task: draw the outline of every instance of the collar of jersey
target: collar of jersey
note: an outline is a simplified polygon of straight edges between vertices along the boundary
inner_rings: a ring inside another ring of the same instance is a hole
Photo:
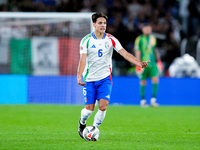
[[[95,35],[94,36],[94,32],[93,31],[92,35],[94,39],[97,39]],[[106,34],[104,33],[103,37],[101,38],[104,39],[105,39]]]
[[[147,36],[146,37],[143,33],[142,35],[143,37],[148,38],[149,38],[151,34],[150,34]]]

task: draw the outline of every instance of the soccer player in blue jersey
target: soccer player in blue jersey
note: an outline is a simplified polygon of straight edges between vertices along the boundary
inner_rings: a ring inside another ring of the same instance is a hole
[[[83,95],[84,103],[85,107],[81,111],[81,116],[79,120],[79,126],[78,131],[80,136],[83,138],[82,132],[86,126],[86,121],[93,112],[95,107],[96,100],[99,100],[99,105],[98,110],[94,118],[93,126],[99,127],[103,121],[105,117],[108,104],[110,100],[111,91],[112,85],[112,79],[111,75],[112,71],[112,59],[113,49],[115,50],[128,61],[133,64],[142,68],[146,68],[149,61],[144,61],[142,62],[136,59],[133,55],[129,53],[123,48],[118,40],[113,36],[107,33],[105,33],[106,29],[107,21],[107,16],[102,13],[94,13],[92,17],[93,26],[95,30],[94,32],[87,35],[81,40],[80,45],[80,58],[78,68],[77,77],[77,81],[79,85],[83,86]],[[81,80],[82,75],[84,79],[84,83]]]

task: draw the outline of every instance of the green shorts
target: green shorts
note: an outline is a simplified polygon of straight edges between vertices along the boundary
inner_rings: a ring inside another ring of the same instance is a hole
[[[153,77],[158,77],[159,75],[159,73],[157,65],[152,65],[154,66],[148,66],[146,69],[145,67],[143,71],[140,75],[139,73],[138,76],[140,79],[140,80],[144,80],[148,78],[148,77],[152,78]]]

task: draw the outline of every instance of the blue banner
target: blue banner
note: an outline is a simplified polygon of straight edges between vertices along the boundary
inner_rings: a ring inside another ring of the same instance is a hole
[[[200,105],[200,91],[199,93],[200,85],[200,79],[194,78],[160,78],[160,83],[158,87],[158,92],[157,99],[159,104],[162,105]],[[139,105],[140,101],[139,88],[139,79],[136,77],[113,77],[113,90],[112,92],[110,104],[116,104]],[[150,79],[148,79],[145,91],[146,94],[145,97],[148,103],[149,103],[150,99],[152,95],[152,85]]]
[[[83,105],[82,87],[77,84],[76,76],[35,76],[15,75],[0,75],[0,104],[19,104],[36,103],[43,104],[41,103],[50,104],[72,104]],[[158,92],[157,99],[160,105],[195,105],[200,106],[200,91],[199,93],[200,85],[200,79],[194,78],[160,78],[160,83],[158,88]],[[139,79],[136,77],[113,77],[113,85],[110,103],[110,105],[140,105],[139,83]],[[152,95],[152,84],[150,79],[148,79],[146,88],[145,97],[148,103]]]
[[[23,75],[0,75],[0,104],[27,104],[27,76]]]
[[[29,77],[28,78],[28,103],[45,103],[64,104],[83,104],[82,91],[82,87],[77,84],[77,81],[76,76],[31,76]]]

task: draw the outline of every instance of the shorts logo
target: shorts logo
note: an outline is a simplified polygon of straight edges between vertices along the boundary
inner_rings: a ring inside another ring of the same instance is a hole
[[[87,102],[87,98],[85,96],[85,102]]]
[[[83,50],[83,46],[80,46],[80,50]]]
[[[106,97],[106,98],[110,99],[110,95],[108,95],[104,97]]]

